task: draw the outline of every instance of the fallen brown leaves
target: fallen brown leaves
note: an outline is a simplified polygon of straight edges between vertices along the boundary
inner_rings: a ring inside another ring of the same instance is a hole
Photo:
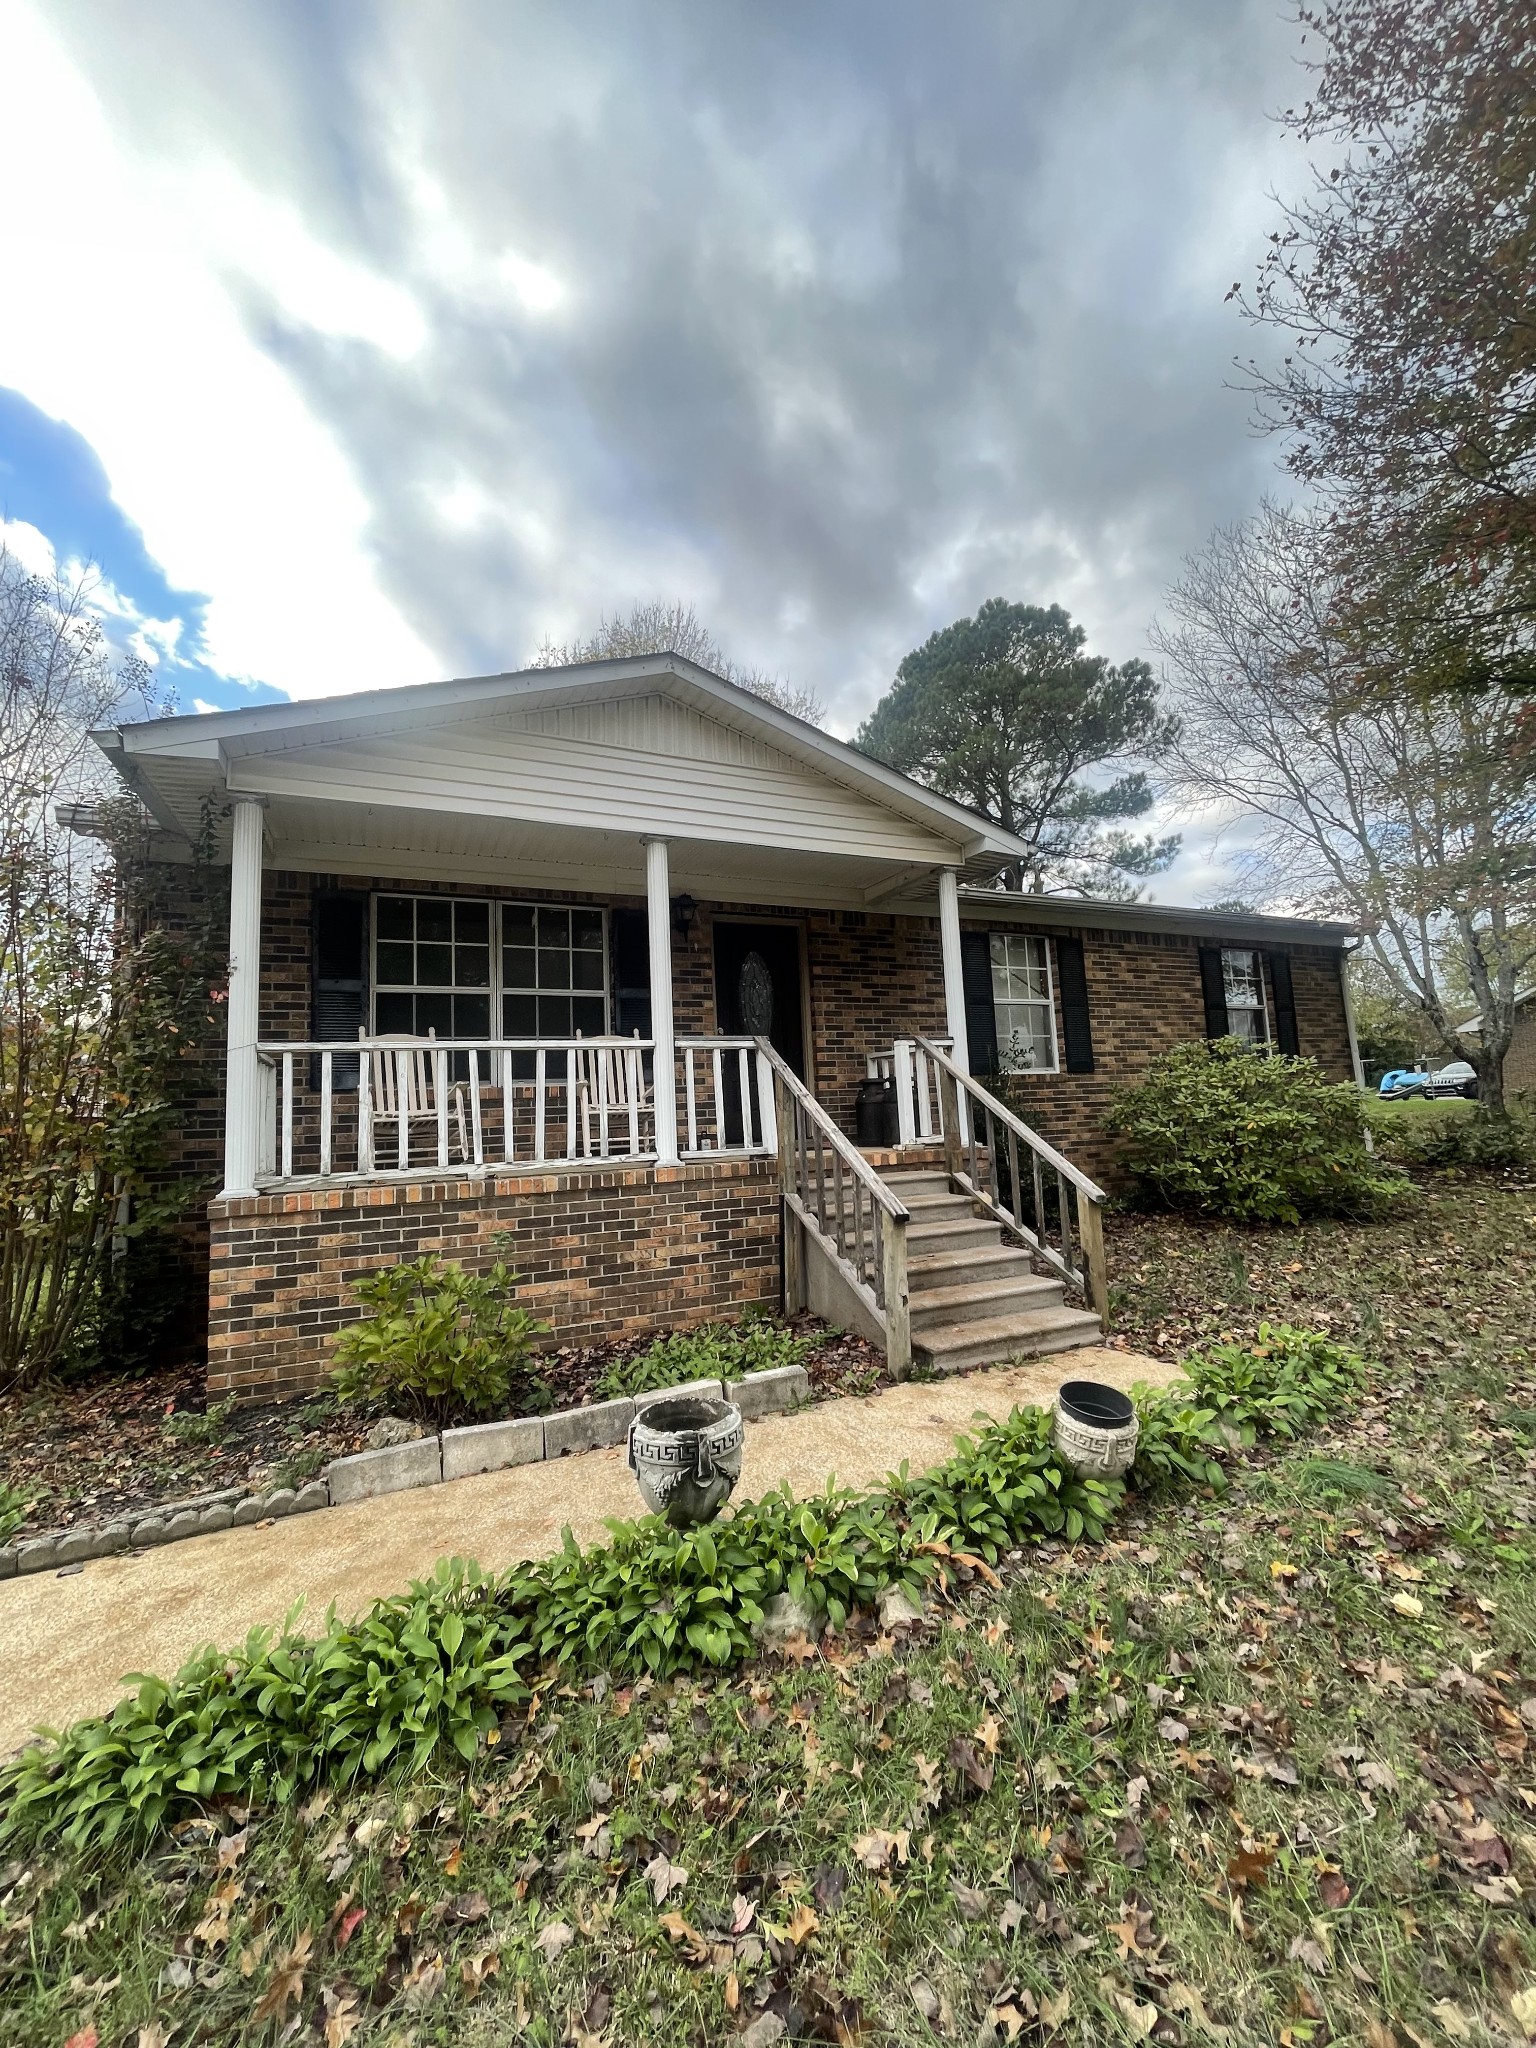
[[[258,2023],[269,2018],[285,2020],[289,2007],[298,2004],[303,1994],[305,1974],[313,1947],[313,1931],[307,1927],[299,1935],[292,1946],[275,1964],[266,1989],[253,2014],[253,2019]]]

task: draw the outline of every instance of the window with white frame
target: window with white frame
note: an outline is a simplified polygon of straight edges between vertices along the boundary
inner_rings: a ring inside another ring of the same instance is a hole
[[[373,998],[374,1030],[382,1035],[488,1038],[491,1033],[492,995],[492,905],[487,901],[438,896],[382,895],[375,897]]]
[[[509,903],[502,905],[501,990],[502,1030],[507,1037],[561,1037],[602,1035],[607,1028],[606,918],[601,908]]]
[[[1268,1045],[1270,1037],[1261,952],[1253,949],[1223,949],[1221,959],[1228,1034],[1249,1044]]]
[[[374,898],[373,1017],[378,1034],[450,1037],[555,1037],[603,1035],[608,1023],[606,917],[603,909],[435,896],[381,895]]]
[[[1028,935],[993,933],[990,937],[991,974],[999,1064],[1004,1072],[1056,1071],[1058,1059],[1050,956],[1046,940]]]

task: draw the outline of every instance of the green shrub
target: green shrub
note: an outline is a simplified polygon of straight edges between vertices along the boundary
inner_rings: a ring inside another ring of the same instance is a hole
[[[1363,1095],[1353,1084],[1331,1084],[1313,1060],[1259,1053],[1235,1039],[1177,1045],[1154,1059],[1142,1084],[1116,1093],[1106,1123],[1127,1140],[1123,1160],[1145,1198],[1168,1208],[1244,1222],[1293,1224],[1311,1215],[1376,1215],[1393,1204],[1407,1186],[1401,1175],[1374,1159],[1365,1146],[1366,1113]]]
[[[594,1386],[602,1399],[647,1393],[702,1378],[735,1379],[756,1372],[797,1364],[815,1347],[817,1339],[799,1335],[767,1316],[749,1316],[736,1325],[716,1323],[663,1336],[639,1355],[609,1363]]]
[[[1138,1491],[1151,1492],[1179,1483],[1225,1485],[1217,1453],[1270,1434],[1290,1439],[1353,1401],[1369,1369],[1361,1356],[1320,1333],[1265,1322],[1251,1341],[1213,1345],[1185,1360],[1186,1379],[1157,1389],[1138,1385],[1132,1392],[1140,1426],[1132,1481]]]
[[[1369,1121],[1382,1156],[1403,1167],[1421,1171],[1522,1167],[1536,1164],[1536,1103],[1528,1097],[1515,1099],[1505,1116],[1492,1115],[1480,1104],[1468,1110],[1459,1103],[1419,1106],[1408,1103],[1387,1103],[1373,1109]]]
[[[832,1488],[808,1501],[780,1489],[698,1530],[676,1531],[658,1519],[613,1525],[610,1542],[583,1551],[568,1534],[555,1557],[515,1565],[499,1580],[460,1560],[441,1562],[432,1579],[344,1624],[331,1611],[319,1638],[300,1636],[294,1611],[280,1632],[256,1631],[233,1653],[202,1649],[171,1682],[145,1677],[107,1717],[83,1721],[0,1767],[0,1841],[63,1840],[72,1847],[145,1838],[180,1813],[221,1798],[288,1800],[310,1783],[409,1774],[478,1755],[503,1714],[530,1698],[526,1667],[675,1673],[704,1665],[721,1669],[747,1657],[767,1600],[787,1592],[838,1627],[894,1584],[914,1594],[1041,1537],[1099,1538],[1122,1500],[1121,1484],[1079,1479],[1054,1453],[1048,1412],[1026,1408],[957,1441],[954,1457],[915,1480],[904,1469],[864,1497]],[[1264,1326],[1254,1347],[1220,1346],[1190,1362],[1191,1385],[1137,1393],[1153,1478],[1210,1480],[1208,1445],[1222,1425],[1285,1434],[1341,1405],[1359,1385],[1364,1362],[1319,1334]]]
[[[0,1837],[58,1834],[75,1846],[152,1833],[177,1810],[238,1794],[284,1801],[320,1777],[341,1782],[382,1773],[393,1763],[417,1772],[447,1749],[468,1761],[498,1717],[495,1707],[529,1697],[516,1666],[529,1653],[516,1619],[504,1615],[494,1597],[494,1582],[474,1564],[440,1563],[432,1580],[374,1605],[356,1624],[340,1625],[328,1614],[326,1633],[313,1641],[296,1633],[297,1608],[279,1631],[254,1630],[238,1652],[201,1649],[170,1682],[144,1675],[106,1718],[79,1723],[48,1749],[31,1749],[0,1776],[5,1805]]]
[[[484,1274],[471,1274],[455,1264],[440,1266],[434,1253],[381,1270],[354,1284],[354,1294],[377,1313],[345,1329],[337,1341],[331,1387],[339,1401],[386,1406],[438,1425],[465,1416],[506,1411],[516,1395],[520,1409],[548,1404],[548,1395],[533,1369],[534,1339],[550,1327],[513,1305],[510,1298],[517,1276],[499,1262]]]
[[[1005,1423],[986,1425],[974,1439],[960,1437],[954,1457],[915,1480],[907,1480],[904,1469],[892,1482],[893,1496],[924,1531],[926,1540],[980,1554],[992,1563],[1024,1535],[1099,1540],[1122,1497],[1121,1484],[1081,1478],[1061,1461],[1052,1444],[1053,1415],[1047,1410],[1016,1408]]]
[[[22,1525],[32,1504],[32,1496],[0,1480],[0,1543]]]
[[[1139,1426],[1135,1461],[1129,1478],[1139,1493],[1159,1492],[1181,1484],[1206,1485],[1219,1489],[1225,1486],[1225,1476],[1214,1452],[1220,1444],[1216,1409],[1202,1404],[1187,1382],[1162,1387],[1134,1386],[1131,1391]]]

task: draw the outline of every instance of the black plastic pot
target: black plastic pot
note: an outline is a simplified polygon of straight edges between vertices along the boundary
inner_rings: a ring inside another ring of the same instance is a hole
[[[1102,1383],[1076,1381],[1063,1384],[1057,1395],[1058,1408],[1070,1419],[1089,1428],[1104,1429],[1121,1429],[1133,1421],[1135,1412],[1131,1400],[1123,1393]]]
[[[897,1145],[899,1136],[898,1117],[894,1078],[865,1077],[858,1085],[855,1108],[856,1139],[861,1146],[886,1147]]]

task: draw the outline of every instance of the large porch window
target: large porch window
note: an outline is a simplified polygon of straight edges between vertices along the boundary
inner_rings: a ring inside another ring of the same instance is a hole
[[[509,1037],[603,1036],[608,1027],[605,913],[599,908],[507,903],[501,907],[501,1004],[504,1034]]]
[[[377,1034],[483,1038],[491,1036],[491,906],[488,902],[441,896],[379,896],[374,898],[374,1028]]]
[[[998,1060],[1004,1072],[1055,1071],[1059,1067],[1049,947],[1044,939],[1030,935],[995,933],[990,935],[991,974]]]
[[[380,894],[374,898],[373,985],[374,1030],[382,1035],[490,1038],[498,1027],[504,1037],[603,1036],[608,1026],[606,915],[602,909],[449,897]]]

